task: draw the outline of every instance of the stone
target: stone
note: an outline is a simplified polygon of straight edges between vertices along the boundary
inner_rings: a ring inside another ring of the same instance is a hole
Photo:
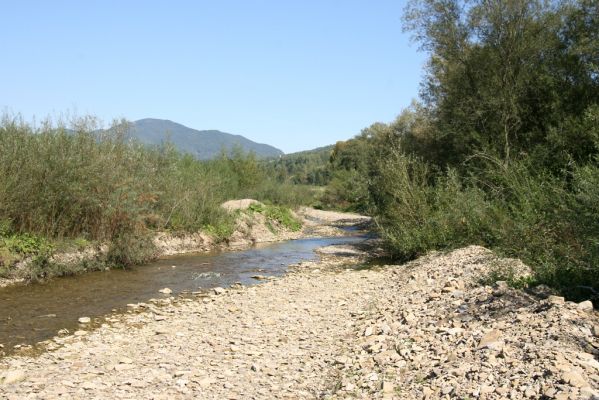
[[[390,394],[394,392],[395,390],[395,388],[392,382],[385,380],[382,385],[382,392],[385,394]]]
[[[580,374],[574,371],[569,371],[571,372],[567,372],[562,375],[562,380],[566,383],[570,384],[572,386],[579,388],[590,386],[588,384]]]
[[[136,368],[136,366],[132,364],[120,363],[115,365],[114,365],[113,369],[118,372],[123,371],[134,369]]]
[[[498,351],[502,349],[504,344],[501,338],[501,332],[497,330],[491,330],[483,335],[483,336],[479,342],[478,347],[480,349],[489,349]]]
[[[599,392],[587,386],[580,389],[580,393],[583,398],[588,399],[595,399],[599,398]]]
[[[454,390],[454,387],[449,385],[447,385],[442,387],[441,392],[444,396],[447,395],[451,394]]]
[[[16,369],[14,370],[10,370],[6,372],[2,375],[0,375],[0,383],[7,385],[20,382],[26,379],[26,373],[24,370]]]
[[[565,300],[564,297],[552,295],[550,295],[547,299],[547,301],[551,304],[558,305],[565,304]]]
[[[91,382],[84,382],[83,384],[82,382],[81,388],[83,388],[85,390],[93,390],[98,388],[98,387],[95,383]]]
[[[592,399],[599,384],[599,359],[595,359],[597,314],[580,311],[572,301],[552,308],[548,302],[514,288],[505,289],[502,283],[484,287],[475,283],[499,257],[477,246],[442,254],[434,253],[407,265],[389,265],[367,271],[354,267],[365,260],[322,255],[320,260],[304,261],[301,267],[293,267],[276,282],[227,290],[223,296],[216,296],[211,287],[196,298],[166,296],[135,305],[134,312],[107,315],[106,324],[83,339],[73,337],[53,338],[57,350],[33,358],[26,350],[2,359],[0,382],[4,382],[7,371],[24,370],[27,375],[22,384],[0,387],[0,397],[15,398],[140,398],[299,399],[330,395],[336,399],[441,399],[466,398],[482,400],[540,398],[572,400]],[[315,268],[322,272],[318,276],[310,274]],[[338,393],[323,392],[334,386]],[[441,292],[447,281],[449,290]]]
[[[217,382],[218,381],[214,378],[210,377],[206,377],[199,380],[198,383],[201,388],[206,388],[213,384]]]
[[[162,288],[164,289],[160,289],[159,292],[163,294],[171,294],[172,292],[173,291],[169,288]]]
[[[225,289],[221,287],[215,287],[213,290],[216,295],[220,295],[225,293]]]
[[[495,391],[495,387],[494,386],[486,385],[482,385],[479,392],[482,394],[489,394],[494,392]]]
[[[80,317],[78,320],[79,323],[82,324],[89,324],[91,322],[91,318],[89,317]]]
[[[347,356],[340,356],[336,358],[335,358],[334,362],[335,364],[344,365],[349,364],[350,360]]]
[[[593,310],[593,304],[591,301],[587,300],[588,301],[584,301],[577,304],[577,309],[584,312],[592,312]]]

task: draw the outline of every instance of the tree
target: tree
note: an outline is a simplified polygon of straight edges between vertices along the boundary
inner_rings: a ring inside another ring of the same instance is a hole
[[[597,73],[597,33],[599,29],[596,1],[590,0],[575,1],[561,4],[540,0],[425,0],[410,2],[404,15],[405,29],[413,33],[413,37],[430,56],[427,68],[428,76],[422,88],[422,97],[434,124],[426,139],[437,150],[434,162],[439,165],[460,166],[474,155],[484,153],[498,158],[508,165],[512,159],[533,152],[538,145],[547,145],[550,131],[571,115],[579,116],[581,111],[598,101]]]

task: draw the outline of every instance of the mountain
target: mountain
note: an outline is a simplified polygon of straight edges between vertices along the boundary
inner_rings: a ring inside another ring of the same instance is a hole
[[[159,145],[168,140],[180,151],[192,154],[199,159],[209,159],[219,155],[222,149],[229,151],[236,146],[247,152],[252,151],[260,158],[277,157],[284,154],[281,150],[269,145],[254,142],[240,135],[235,135],[215,130],[196,130],[168,120],[147,118],[132,122],[129,136],[146,144]]]

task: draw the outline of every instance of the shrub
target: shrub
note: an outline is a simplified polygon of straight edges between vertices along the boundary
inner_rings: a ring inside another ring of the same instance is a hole
[[[3,251],[26,254],[40,250],[43,243],[78,240],[106,243],[109,247],[107,263],[124,266],[144,262],[154,256],[155,250],[150,239],[153,230],[188,231],[207,230],[222,239],[231,234],[233,225],[232,217],[219,207],[226,200],[254,195],[259,199],[281,206],[295,206],[312,198],[308,189],[278,184],[269,176],[253,154],[245,154],[239,150],[210,161],[201,161],[178,152],[168,143],[162,146],[149,147],[128,139],[128,124],[124,121],[117,121],[107,130],[100,130],[96,120],[92,118],[77,119],[69,130],[60,124],[44,123],[37,129],[16,118],[5,115],[0,123],[0,237],[7,241]],[[38,270],[51,267],[40,262]],[[5,253],[2,260],[9,260]]]
[[[424,162],[396,151],[377,164],[377,177],[372,185],[373,201],[375,205],[376,221],[394,257],[405,260],[418,256],[431,249],[444,249],[453,248],[469,243],[481,243],[488,229],[489,221],[489,204],[480,190],[464,185],[455,173],[450,171],[446,176],[435,176]]]

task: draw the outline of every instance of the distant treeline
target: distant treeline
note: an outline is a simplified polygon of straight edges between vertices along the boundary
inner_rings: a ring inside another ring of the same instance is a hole
[[[449,0],[411,1],[404,16],[404,25],[429,56],[419,104],[415,103],[390,124],[374,124],[352,140],[337,144],[333,150],[331,180],[327,189],[328,203],[372,213],[391,253],[398,259],[408,260],[434,249],[449,249],[470,244],[482,244],[507,255],[521,258],[535,269],[533,283],[549,284],[572,298],[599,298],[599,3],[594,0],[578,0],[555,2],[523,0],[475,1]],[[498,277],[510,279],[510,271],[498,271]]]

